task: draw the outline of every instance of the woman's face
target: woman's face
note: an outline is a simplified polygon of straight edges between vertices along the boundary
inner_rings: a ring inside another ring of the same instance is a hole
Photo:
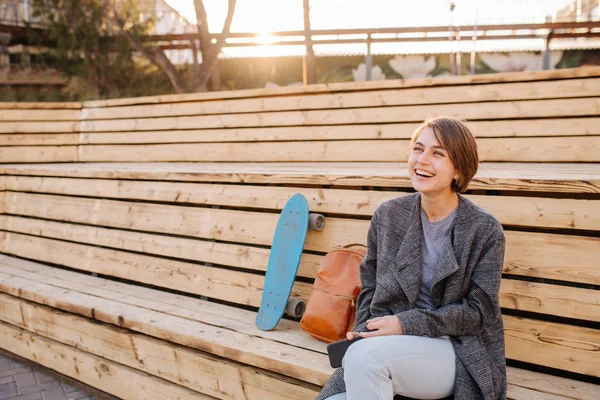
[[[413,145],[410,152],[408,164],[409,168],[409,175],[413,188],[421,193],[434,195],[442,193],[451,189],[452,182],[457,172],[447,152],[438,141],[432,128],[426,127],[422,131]]]

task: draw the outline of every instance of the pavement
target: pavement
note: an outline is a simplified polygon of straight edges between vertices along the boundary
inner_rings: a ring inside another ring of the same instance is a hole
[[[35,366],[5,352],[0,352],[0,400],[105,400],[107,396],[97,397],[79,387],[72,386],[67,382],[67,378],[56,374]]]

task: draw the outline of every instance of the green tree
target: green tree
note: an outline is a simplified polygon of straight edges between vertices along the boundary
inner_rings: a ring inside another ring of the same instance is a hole
[[[46,53],[44,61],[60,69],[70,77],[79,77],[77,81],[86,86],[90,92],[82,98],[104,98],[117,96],[133,82],[138,71],[134,58],[134,50],[127,39],[118,33],[111,21],[104,0],[32,0],[33,20],[42,33],[36,34],[34,30],[30,31],[34,42],[47,45],[50,50]],[[136,0],[119,1],[119,12],[128,20],[127,29],[134,34],[140,36],[148,34],[152,28],[152,20],[140,22]]]
[[[168,58],[160,47],[151,44],[145,43],[136,31],[128,18],[121,13],[116,0],[107,0],[108,6],[112,20],[133,48],[166,73],[173,87],[177,93],[216,90],[220,90],[220,77],[218,69],[218,56],[229,34],[235,10],[236,0],[228,0],[228,11],[222,31],[213,43],[208,27],[208,17],[202,0],[194,0],[197,21],[196,38],[190,41],[190,47],[193,53],[194,63],[191,78],[186,78],[185,73],[175,67]],[[198,53],[202,58],[202,64],[199,64]],[[199,49],[195,43],[199,41]]]

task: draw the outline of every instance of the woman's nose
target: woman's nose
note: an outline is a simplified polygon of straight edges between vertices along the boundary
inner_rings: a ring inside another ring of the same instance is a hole
[[[430,158],[430,156],[427,151],[423,151],[419,156],[418,161],[421,163],[428,163]]]

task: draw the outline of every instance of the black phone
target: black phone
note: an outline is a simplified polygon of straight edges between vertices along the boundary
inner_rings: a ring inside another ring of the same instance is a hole
[[[328,344],[327,348],[330,364],[332,368],[338,368],[342,366],[342,361],[345,354],[348,348],[354,343],[359,340],[364,339],[360,335],[351,340],[346,339]]]

